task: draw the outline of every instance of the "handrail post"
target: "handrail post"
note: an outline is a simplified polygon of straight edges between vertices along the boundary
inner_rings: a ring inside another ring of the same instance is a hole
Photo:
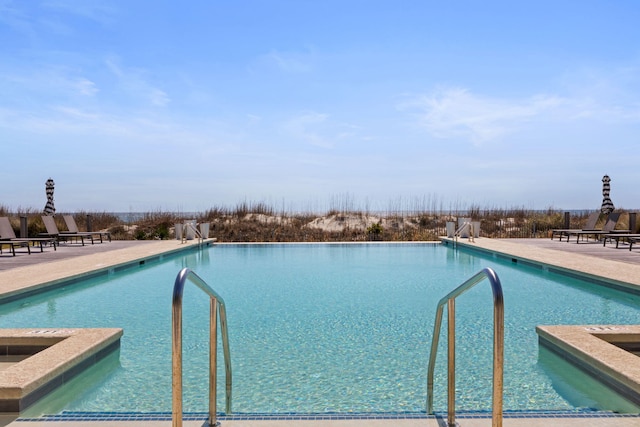
[[[232,397],[232,372],[230,350],[228,343],[229,343],[227,322],[226,309],[224,303],[219,306],[220,325],[223,347],[223,352],[225,367],[225,383],[226,400],[225,412],[229,415],[232,411],[231,407]]]
[[[493,351],[494,355],[493,368],[493,406],[492,411],[493,427],[502,427],[503,413],[503,391],[504,357],[504,303],[501,288],[498,293],[494,288],[494,334]]]
[[[182,427],[182,300],[182,288],[178,291],[174,288],[173,302],[172,309],[172,427]],[[176,287],[179,285],[176,280]]]
[[[439,338],[440,334],[441,322],[443,311],[442,306],[438,305],[436,312],[436,319],[434,325],[434,330],[432,338],[432,345],[429,360],[429,365],[427,381],[427,413],[433,414],[433,398],[434,376],[434,369],[430,369],[435,366]]]
[[[447,402],[448,404],[447,419],[449,427],[455,427],[455,348],[455,298],[448,299],[447,313],[448,317],[447,319],[448,323],[448,369],[447,380],[448,393]]]
[[[214,298],[210,298],[210,337],[209,372],[209,426],[216,426],[217,402],[217,333],[217,300]]]

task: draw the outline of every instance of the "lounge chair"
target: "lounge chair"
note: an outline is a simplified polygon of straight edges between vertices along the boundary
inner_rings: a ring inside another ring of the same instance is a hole
[[[554,236],[557,235],[559,236],[559,240],[562,241],[563,236],[567,236],[568,240],[569,233],[581,231],[586,231],[597,230],[596,225],[600,216],[600,212],[594,212],[589,215],[585,224],[584,228],[580,229],[556,229],[552,230],[551,240],[553,240]]]
[[[601,230],[583,230],[575,231],[567,233],[567,242],[569,241],[571,236],[575,235],[577,238],[576,244],[580,242],[580,237],[588,236],[592,235],[598,239],[602,236],[609,234],[614,234],[615,228],[620,217],[620,213],[611,213],[607,218],[606,222]],[[628,233],[630,230],[617,230],[618,233]]]
[[[28,238],[17,238],[11,225],[8,217],[0,217],[0,253],[2,253],[2,245],[9,245],[13,256],[15,256],[15,248],[26,246],[29,254],[31,254],[31,245],[37,243],[40,247],[42,253],[45,242],[46,243],[50,243],[56,251],[56,239],[50,237]]]
[[[640,234],[634,233],[613,233],[609,234],[605,234],[603,237],[603,246],[606,246],[606,242],[609,240],[616,240],[616,248],[618,248],[620,240],[626,241],[632,246],[634,240],[640,239]],[[630,249],[631,251],[631,246]]]
[[[84,247],[84,239],[87,238],[94,244],[94,236],[100,233],[84,232],[79,232],[75,233],[63,231],[64,232],[59,231],[53,216],[49,216],[43,215],[42,220],[46,228],[47,232],[40,234],[47,237],[55,238],[58,242],[63,241],[77,241],[79,238]],[[99,236],[101,243],[102,241],[102,236]]]
[[[62,233],[81,233],[78,228],[74,218],[72,215],[63,215],[63,218],[68,230],[68,231]],[[110,232],[99,232],[101,231],[93,232],[89,232],[100,237],[100,242],[103,243],[103,235],[111,242],[111,236]]]
[[[10,250],[12,255],[15,256],[15,248],[17,247],[21,247],[24,245],[23,244],[15,242],[5,241],[0,241],[0,254],[3,254],[4,249],[2,249],[6,246],[9,246],[9,250]],[[28,250],[29,254],[31,253],[29,247]]]

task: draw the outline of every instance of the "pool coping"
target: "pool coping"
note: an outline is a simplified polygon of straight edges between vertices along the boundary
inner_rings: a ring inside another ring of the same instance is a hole
[[[0,329],[0,346],[5,354],[16,354],[28,352],[29,356],[3,370],[0,376],[0,413],[19,413],[52,391],[70,380],[119,348],[123,330],[119,328],[77,328],[73,329],[57,328],[22,328],[18,329]],[[31,347],[34,351],[27,351]]]
[[[112,273],[153,262],[163,260],[168,257],[175,256],[187,251],[209,247],[215,243],[212,238],[201,242],[195,241],[184,243],[177,241],[160,241],[144,245],[139,247],[118,249],[108,252],[108,256],[104,253],[82,255],[75,258],[56,261],[35,265],[0,271],[0,304],[9,302],[40,293],[79,281]]]

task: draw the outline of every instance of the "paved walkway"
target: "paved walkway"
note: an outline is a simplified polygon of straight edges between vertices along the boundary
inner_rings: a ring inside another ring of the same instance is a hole
[[[44,253],[34,252],[31,256],[21,252],[15,257],[0,255],[0,295],[42,285],[74,276],[81,276],[97,269],[111,268],[125,263],[142,261],[147,258],[185,249],[195,243],[182,244],[177,241],[145,241],[125,242],[115,241],[110,243],[82,246],[70,245],[62,246],[56,251],[46,247]],[[584,274],[607,278],[633,286],[640,286],[640,250],[617,249],[597,243],[570,243],[554,241],[547,239],[479,239],[471,243],[462,238],[457,244],[494,252],[519,260],[530,260],[550,266],[580,272]],[[309,420],[224,420],[220,425],[232,427],[271,427],[275,426],[296,427],[317,427],[321,426],[338,427],[390,426],[409,427],[441,427],[446,425],[445,420],[429,419],[359,420],[354,419],[313,421]],[[534,427],[543,426],[592,427],[623,427],[640,426],[640,417],[571,417],[550,415],[545,417],[504,418],[503,426],[508,427]],[[58,421],[52,422],[32,421],[13,421],[13,417],[0,416],[0,426],[23,427],[75,427],[112,425],[117,427],[170,426],[170,421]],[[491,427],[491,418],[462,418],[457,421],[463,427]],[[184,421],[186,427],[199,427],[205,425],[202,421]]]
[[[503,241],[531,246],[538,248],[547,249],[566,253],[588,255],[601,259],[625,262],[636,264],[640,264],[640,246],[635,246],[630,252],[628,244],[621,242],[617,249],[614,242],[607,242],[605,247],[602,242],[592,240],[587,242],[582,242],[578,244],[573,240],[570,242],[547,239],[544,239],[498,239],[498,241]],[[481,239],[485,241],[490,239]]]
[[[134,248],[136,251],[146,247],[152,248],[160,243],[162,247],[166,247],[168,242],[179,244],[179,241],[151,241],[153,240],[142,241],[134,240],[128,241],[115,240],[111,242],[97,243],[92,245],[89,243],[84,246],[78,243],[61,243],[56,250],[50,246],[45,246],[42,253],[39,247],[32,247],[31,251],[31,255],[29,255],[26,248],[16,248],[16,256],[12,256],[8,250],[4,250],[0,257],[0,271],[22,267],[38,265],[62,260],[75,259],[82,256],[96,254],[103,254],[103,256],[110,256],[109,254],[116,250]]]

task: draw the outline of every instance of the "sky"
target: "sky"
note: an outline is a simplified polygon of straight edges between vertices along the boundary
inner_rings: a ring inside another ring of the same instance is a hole
[[[291,210],[320,210],[343,206],[380,210],[401,206],[553,209],[598,209],[602,201],[602,176],[611,176],[611,198],[617,208],[640,208],[640,2],[633,0],[440,1],[420,0],[197,0],[182,2],[167,0],[0,0],[0,206],[16,209],[44,209],[46,179],[55,180],[55,207],[60,212],[198,211],[250,202]]]

